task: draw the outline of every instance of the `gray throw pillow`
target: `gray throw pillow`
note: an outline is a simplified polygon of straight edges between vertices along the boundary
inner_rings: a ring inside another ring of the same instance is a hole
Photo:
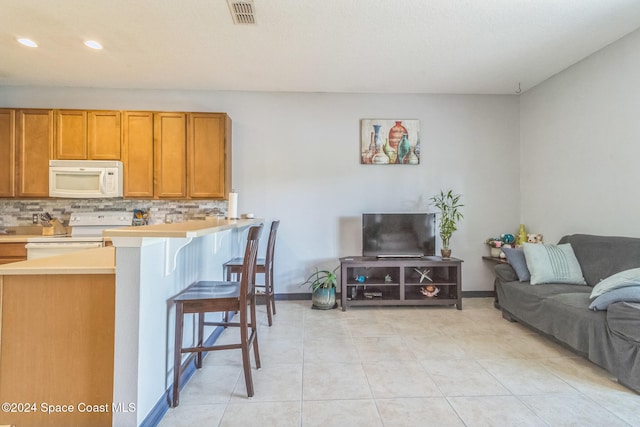
[[[505,254],[508,261],[516,273],[520,282],[529,281],[531,277],[529,269],[528,269],[523,248],[509,248],[505,247],[502,250]]]
[[[601,295],[591,302],[588,309],[595,310],[606,310],[610,304],[617,302],[640,302],[640,285],[625,287],[612,290]]]
[[[586,285],[581,268],[578,262],[572,247],[570,243],[556,245],[523,243],[524,252],[528,268],[531,274],[531,278],[530,283],[533,285],[551,283]]]

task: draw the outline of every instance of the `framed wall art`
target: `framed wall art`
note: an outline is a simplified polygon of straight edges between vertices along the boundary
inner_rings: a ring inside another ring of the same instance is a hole
[[[420,151],[419,120],[411,119],[361,119],[361,164],[381,165],[400,164],[416,165],[420,163]]]

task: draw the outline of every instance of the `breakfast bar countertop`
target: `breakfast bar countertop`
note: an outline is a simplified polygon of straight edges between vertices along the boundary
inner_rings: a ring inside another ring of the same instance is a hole
[[[0,265],[0,276],[5,275],[48,275],[81,274],[115,274],[115,249],[112,247],[101,247],[72,253]]]
[[[110,237],[133,237],[142,238],[147,237],[170,238],[182,238],[199,237],[230,229],[241,228],[264,222],[262,218],[242,219],[233,220],[222,218],[209,218],[204,220],[190,220],[185,222],[156,224],[143,226],[135,226],[120,228],[108,229],[103,231],[103,236]]]

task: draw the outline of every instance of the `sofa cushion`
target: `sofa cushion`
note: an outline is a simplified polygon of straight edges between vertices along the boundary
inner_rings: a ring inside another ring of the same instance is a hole
[[[525,257],[524,252],[522,248],[508,248],[506,247],[501,250],[505,254],[508,261],[516,273],[519,281],[529,281],[531,276],[529,270],[527,266]]]
[[[640,286],[640,268],[633,269],[625,270],[608,277],[595,285],[591,293],[591,299],[595,298],[603,294],[616,289],[632,286]]]
[[[640,267],[640,239],[636,238],[607,236],[599,236],[583,234],[575,234],[562,237],[559,243],[570,243],[579,262],[585,279],[588,285],[594,286],[607,277],[624,270]]]
[[[640,329],[639,325],[640,313],[640,303],[621,302],[610,305],[607,314],[607,322],[611,330],[615,333],[620,335],[626,339],[640,344]]]
[[[582,274],[581,267],[577,260],[573,250],[571,244],[563,244],[557,245],[524,243],[523,247],[527,265],[532,277],[530,281],[531,285],[550,283],[563,283],[581,285],[586,284]]]
[[[542,300],[558,294],[564,294],[571,293],[584,294],[585,302],[583,309],[587,311],[589,293],[591,288],[579,285],[561,284],[547,284],[543,286],[531,286],[526,282],[514,281],[500,284],[497,290],[499,295],[499,303],[501,307],[518,318],[530,324],[535,327],[540,327],[538,320],[549,317],[550,313],[544,311],[541,305]]]
[[[640,286],[631,286],[617,289],[604,293],[593,300],[589,306],[589,309],[596,310],[607,310],[609,305],[618,302],[635,302],[640,303]]]
[[[594,356],[594,347],[601,347],[606,338],[606,312],[588,310],[589,298],[589,293],[565,293],[552,296],[541,301],[541,305],[549,318],[545,327],[546,332],[580,352]],[[599,349],[595,348],[596,354]],[[600,359],[601,355],[595,358]]]
[[[505,286],[510,287],[517,286],[517,293],[524,296],[530,295],[538,299],[551,297],[560,294],[577,293],[589,295],[591,288],[579,285],[567,284],[548,284],[545,286],[529,286],[527,283],[514,282],[505,284]]]

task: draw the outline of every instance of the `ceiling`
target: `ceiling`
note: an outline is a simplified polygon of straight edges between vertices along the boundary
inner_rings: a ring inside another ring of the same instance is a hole
[[[382,93],[430,93],[511,94],[528,89],[640,27],[640,0],[253,0],[256,24],[234,24],[226,0],[2,0],[0,16],[0,86],[53,86],[203,90]],[[89,49],[81,43],[88,38],[99,41],[105,48],[99,52]],[[18,37],[29,37],[40,45],[36,49],[17,44]]]

